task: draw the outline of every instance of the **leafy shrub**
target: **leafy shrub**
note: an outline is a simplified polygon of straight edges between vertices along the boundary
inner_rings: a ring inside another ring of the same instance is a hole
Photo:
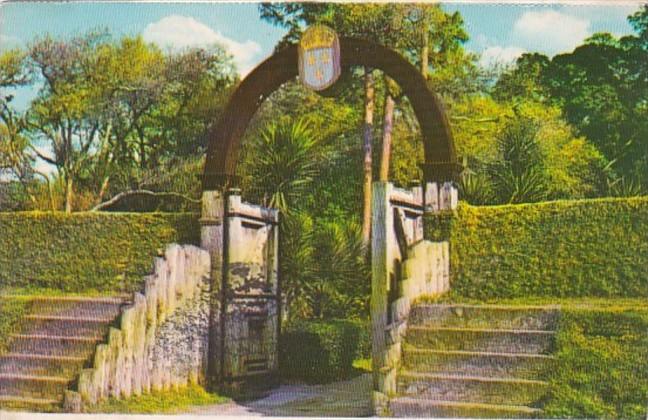
[[[7,349],[9,342],[9,334],[17,333],[20,327],[20,321],[25,313],[27,308],[28,303],[26,300],[18,299],[9,299],[0,297],[0,355],[7,351]]]
[[[354,359],[369,357],[371,344],[369,325],[361,322],[344,320],[332,320],[330,321],[299,321],[288,326],[282,333],[280,345],[280,369],[283,377],[289,379],[300,380],[310,383],[324,383],[349,377],[354,372],[353,363]]]
[[[305,195],[314,179],[318,174],[319,147],[319,137],[314,133],[307,119],[301,119],[296,121],[272,123],[267,126],[253,142],[251,152],[255,158],[250,164],[249,175],[256,181],[251,186],[252,194],[256,201],[261,201],[264,205],[280,209],[284,213],[294,211],[299,198]]]
[[[563,418],[615,418],[634,419],[645,418],[648,393],[648,312],[635,310],[564,310],[557,338],[556,364],[550,375],[550,393],[544,407],[545,416]]]
[[[497,139],[498,157],[495,161],[489,165],[488,172],[492,181],[496,199],[500,203],[520,203],[541,201],[548,195],[547,180],[544,162],[545,158],[542,153],[537,139],[539,127],[533,120],[525,118],[518,118],[507,125]]]
[[[459,295],[474,298],[483,298],[535,296],[574,297],[584,296],[617,297],[631,297],[648,296],[648,278],[646,271],[648,258],[648,197],[620,199],[616,198],[485,207],[474,207],[461,203],[454,217],[431,216],[426,221],[426,236],[431,239],[450,238],[452,290]]]
[[[19,287],[39,287],[56,289],[68,292],[82,292],[92,289],[104,292],[128,292],[139,289],[143,275],[151,271],[154,256],[162,252],[170,242],[194,244],[199,242],[198,216],[194,214],[132,213],[77,213],[71,214],[35,212],[15,213],[0,213],[0,288],[8,286]]]
[[[299,318],[366,318],[368,314],[368,296],[370,284],[370,273],[362,240],[360,226],[352,220],[326,221],[317,222],[304,212],[290,214],[282,219],[282,248],[280,252],[280,264],[282,276],[282,289],[285,295],[287,313],[290,319]]]

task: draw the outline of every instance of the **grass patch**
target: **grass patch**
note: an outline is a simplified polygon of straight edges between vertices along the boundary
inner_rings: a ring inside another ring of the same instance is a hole
[[[451,291],[443,295],[427,296],[422,296],[417,302],[422,303],[434,304],[451,303],[478,304],[508,305],[515,306],[531,306],[558,305],[569,308],[577,308],[588,309],[586,308],[611,310],[620,309],[630,309],[634,308],[648,310],[648,300],[644,298],[621,298],[617,297],[613,298],[595,297],[560,297],[532,296],[512,298],[474,298],[463,296],[451,290]]]
[[[0,301],[4,299],[21,300],[28,301],[36,297],[106,297],[112,295],[120,295],[120,293],[109,293],[95,289],[86,289],[81,291],[71,292],[66,292],[65,290],[50,288],[46,288],[34,286],[26,286],[22,287],[7,287],[0,289]]]
[[[361,373],[371,373],[372,371],[372,359],[370,358],[362,358],[354,360],[353,364],[353,368],[355,369]]]
[[[119,413],[142,414],[171,414],[185,411],[194,406],[199,406],[220,404],[230,401],[225,397],[207,392],[203,387],[196,385],[191,385],[178,390],[162,391],[155,391],[151,393],[119,400],[110,398],[106,401],[91,407],[88,411],[91,413]]]
[[[550,390],[544,408],[546,417],[563,418],[645,419],[647,414],[648,396],[648,310],[623,309],[618,307],[613,309],[603,309],[595,310],[579,308],[569,308],[562,311],[560,326],[556,339],[556,367],[549,376]]]
[[[19,332],[21,325],[21,320],[28,308],[29,304],[27,300],[19,299],[0,299],[0,355],[4,354],[8,349],[10,339],[8,335]]]

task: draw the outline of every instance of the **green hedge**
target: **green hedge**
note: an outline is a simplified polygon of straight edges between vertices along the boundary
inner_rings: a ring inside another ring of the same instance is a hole
[[[449,237],[451,249],[452,290],[459,295],[478,298],[531,296],[575,297],[584,296],[648,296],[648,197],[635,198],[545,202],[537,204],[475,207],[461,203],[454,217],[429,217],[426,223],[427,238],[440,239]]]
[[[198,216],[194,214],[148,213],[77,213],[71,214],[44,212],[18,212],[14,213],[0,213],[0,287],[49,288],[72,292],[84,292],[91,290],[106,292],[129,292],[140,288],[142,276],[152,271],[153,257],[161,253],[168,243],[199,243]]]
[[[333,320],[329,321],[301,321],[293,323],[285,328],[282,332],[279,357],[281,375],[287,379],[300,380],[309,383],[324,383],[349,377],[354,372],[353,363],[356,359],[369,357],[371,350],[370,328],[368,323],[345,320]]]
[[[11,299],[0,297],[0,356],[8,350],[10,334],[17,333],[19,332],[22,318],[27,311],[28,301],[20,299]]]
[[[646,419],[648,406],[648,311],[638,309],[632,310],[564,309],[557,336],[556,364],[550,374],[550,392],[544,407],[545,417],[565,418]]]

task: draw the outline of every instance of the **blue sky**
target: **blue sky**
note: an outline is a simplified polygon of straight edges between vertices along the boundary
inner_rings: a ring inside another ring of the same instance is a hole
[[[35,2],[12,2],[0,4],[0,50],[29,44],[34,38],[48,33],[57,36],[69,36],[83,33],[94,28],[106,27],[116,36],[141,34],[148,40],[168,48],[219,42],[230,51],[239,70],[244,74],[269,55],[284,31],[260,20],[256,3],[141,3],[73,2],[57,3]],[[466,47],[482,55],[482,63],[511,62],[524,51],[538,51],[550,55],[571,50],[594,32],[604,31],[619,35],[632,33],[626,16],[639,8],[639,4],[593,5],[568,6],[564,5],[536,5],[443,3],[447,11],[460,11],[464,18],[470,39]],[[34,91],[25,90],[19,93],[17,100],[19,105],[26,105]]]
[[[260,21],[256,3],[177,3],[41,2],[0,3],[0,50],[26,46],[37,37],[47,34],[66,37],[81,34],[95,28],[107,28],[116,36],[142,34],[145,39],[166,48],[181,48],[187,46],[199,46],[218,42],[230,52],[239,71],[244,75],[271,53],[276,43],[284,34],[284,30]],[[560,5],[537,5],[443,3],[447,11],[459,11],[463,16],[470,39],[466,47],[481,56],[481,62],[486,65],[497,62],[510,62],[526,51],[536,51],[551,55],[570,51],[587,37],[596,32],[610,32],[616,35],[632,33],[626,17],[639,7],[640,2],[617,4],[568,6]],[[26,109],[38,90],[35,86],[14,91],[16,107]],[[50,172],[54,169],[39,160],[38,165],[41,171]]]

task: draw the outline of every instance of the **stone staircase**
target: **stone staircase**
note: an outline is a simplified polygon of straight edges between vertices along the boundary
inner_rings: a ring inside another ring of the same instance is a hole
[[[74,297],[36,297],[30,300],[28,314],[24,318],[20,333],[11,336],[10,348],[8,352],[0,356],[0,409],[19,409],[37,411],[60,411],[65,391],[73,384],[80,371],[93,355],[96,344],[105,340],[108,329],[115,321],[121,306],[126,303],[124,297],[98,298]]]
[[[547,384],[543,378],[553,359],[551,355],[559,312],[556,307],[450,304],[446,305],[418,305],[413,307],[409,317],[407,334],[402,349],[402,364],[398,376],[398,395],[390,401],[389,409],[395,417],[460,417],[483,418],[530,418],[542,416],[540,404],[547,391]]]

